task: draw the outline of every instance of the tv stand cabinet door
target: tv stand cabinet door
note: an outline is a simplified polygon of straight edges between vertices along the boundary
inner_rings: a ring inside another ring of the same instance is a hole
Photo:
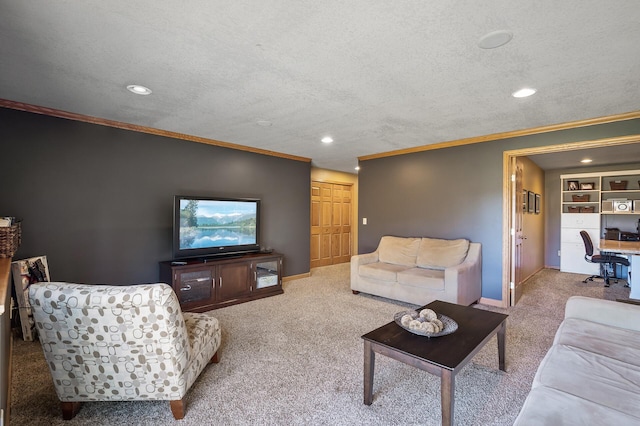
[[[213,282],[214,276],[213,268],[209,267],[202,267],[198,268],[180,269],[175,271],[175,279],[173,286],[182,307],[186,310],[199,307],[203,305],[209,305],[215,303],[215,295]]]
[[[217,288],[217,303],[224,303],[248,296],[250,293],[250,283],[251,263],[247,261],[245,262],[238,262],[218,265],[218,275],[216,284]]]

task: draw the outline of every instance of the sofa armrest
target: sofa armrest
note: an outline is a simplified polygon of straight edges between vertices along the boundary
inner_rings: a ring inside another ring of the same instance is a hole
[[[374,263],[379,261],[379,258],[378,251],[375,251],[375,252],[363,254],[356,255],[352,256],[351,261],[352,265],[356,264],[358,266],[366,264]]]
[[[351,256],[350,269],[350,286],[353,291],[358,291],[362,290],[362,286],[359,282],[359,269],[360,265],[375,263],[379,261],[378,251],[376,250],[375,252]]]
[[[567,300],[565,311],[565,319],[570,318],[580,319],[607,325],[636,331],[640,331],[640,306],[632,304],[580,296],[572,296]]]
[[[467,256],[463,262],[455,266],[449,267],[445,269],[445,291],[455,291],[457,295],[456,299],[462,304],[469,305],[477,301],[481,298],[482,263],[481,248],[481,243],[471,243],[468,252]]]

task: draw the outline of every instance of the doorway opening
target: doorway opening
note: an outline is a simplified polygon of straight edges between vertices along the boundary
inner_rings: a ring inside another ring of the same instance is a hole
[[[640,135],[622,137],[569,143],[539,147],[505,151],[503,153],[503,248],[502,307],[513,306],[517,301],[515,292],[519,275],[516,269],[518,250],[517,232],[518,220],[517,214],[520,198],[516,190],[516,158],[544,154],[587,149],[608,147],[640,143]]]

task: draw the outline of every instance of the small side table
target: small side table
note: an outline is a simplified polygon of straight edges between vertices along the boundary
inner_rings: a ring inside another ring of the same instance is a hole
[[[455,376],[493,336],[497,334],[499,369],[505,372],[505,340],[507,315],[441,301],[435,301],[417,310],[428,308],[451,318],[458,323],[458,329],[450,335],[431,338],[414,334],[400,327],[393,321],[362,336],[364,343],[364,405],[371,405],[373,400],[373,390],[375,359],[375,353],[384,355],[435,375],[441,377],[441,408],[443,425],[454,425]]]

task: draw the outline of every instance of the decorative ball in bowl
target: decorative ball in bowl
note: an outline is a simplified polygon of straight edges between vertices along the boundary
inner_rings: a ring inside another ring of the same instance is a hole
[[[423,309],[419,311],[403,311],[399,312],[394,315],[394,321],[401,327],[414,334],[429,337],[437,337],[450,334],[457,330],[458,324],[452,319],[442,314],[438,314],[430,309]]]

